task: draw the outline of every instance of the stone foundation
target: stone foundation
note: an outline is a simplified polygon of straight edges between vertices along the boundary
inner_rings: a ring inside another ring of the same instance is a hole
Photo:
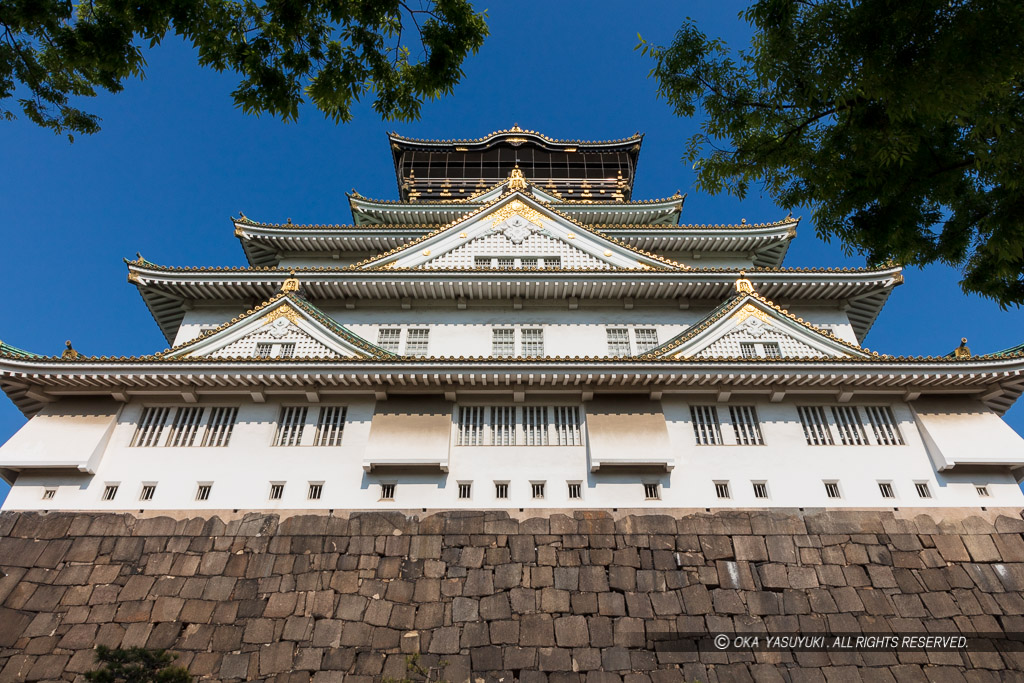
[[[1024,633],[1024,523],[1019,510],[933,510],[927,511],[745,511],[645,513],[452,512],[412,516],[398,512],[298,515],[264,513],[198,518],[90,513],[0,513],[0,681],[77,680],[94,666],[93,646],[169,648],[198,680],[344,681],[358,683],[406,677],[406,653],[420,652],[422,666],[441,666],[446,681],[685,683],[696,681],[1022,681],[1024,652],[767,652],[655,651],[651,638],[667,632],[985,632]]]

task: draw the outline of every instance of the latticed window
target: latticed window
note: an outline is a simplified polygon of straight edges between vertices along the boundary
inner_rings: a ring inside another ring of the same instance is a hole
[[[528,328],[521,330],[522,338],[522,355],[525,357],[540,357],[544,356],[544,348],[543,329],[539,328]]]
[[[697,445],[717,445],[723,443],[716,407],[707,405],[690,406],[691,420]]]
[[[492,355],[496,357],[509,357],[515,355],[515,330],[511,328],[496,328],[492,330]]]
[[[118,491],[119,485],[117,484],[106,484],[102,496],[102,501],[110,501],[114,500]]]
[[[661,488],[660,483],[653,482],[643,483],[645,498],[647,500],[660,500],[661,496]]]
[[[159,445],[166,420],[170,410],[166,407],[147,407],[143,409],[141,417],[130,445],[132,447],[150,447]]]
[[[523,268],[536,269],[538,266],[538,258],[521,258],[521,267]]]
[[[47,488],[43,490],[42,500],[50,500],[54,499],[57,490],[54,488]]]
[[[461,446],[479,446],[484,444],[484,414],[485,408],[481,406],[463,406],[459,408],[457,444]]]
[[[782,356],[780,345],[774,342],[767,342],[762,345],[765,358],[781,358]]]
[[[386,501],[393,501],[395,497],[396,485],[395,483],[380,483],[380,499]]]
[[[502,257],[497,259],[497,268],[511,269],[515,268],[515,259],[508,257]]]
[[[176,408],[167,445],[171,447],[192,447],[201,425],[204,411],[202,407],[192,407]]]
[[[879,482],[879,488],[881,497],[889,499],[895,498],[894,490],[890,482]]]
[[[144,484],[141,489],[139,499],[141,501],[151,501],[155,495],[156,485],[154,484]]]
[[[195,499],[198,501],[208,501],[212,488],[212,484],[208,483],[199,483],[197,487]]]
[[[744,342],[740,344],[741,354],[743,358],[754,358],[758,357],[757,349],[755,343]]]
[[[722,499],[727,499],[731,498],[729,483],[724,481],[714,483],[717,498]]]
[[[987,486],[977,486],[976,491],[979,497],[989,497],[989,492]]]
[[[407,329],[406,346],[406,355],[413,356],[423,356],[427,355],[429,338],[429,329],[423,328]]]
[[[544,269],[560,269],[562,266],[561,258],[557,256],[549,256],[542,259]]]
[[[472,495],[472,482],[458,482],[458,498],[464,500],[471,499]]]
[[[322,406],[319,411],[316,436],[314,446],[340,446],[341,444],[346,414],[346,408],[342,406]]]
[[[573,500],[577,500],[582,498],[582,486],[580,482],[567,482],[568,490],[568,498]]]
[[[296,343],[287,342],[289,343],[258,343],[256,346],[256,357],[261,359],[280,358],[292,358],[295,354]]]
[[[400,349],[401,332],[401,328],[382,328],[378,330],[377,345],[386,350],[395,353],[399,353]]]
[[[931,493],[928,484],[924,482],[915,482],[915,488],[920,498],[931,498]]]
[[[544,406],[525,406],[523,409],[523,425],[525,444],[529,446],[548,446],[549,440],[548,408]]]
[[[281,358],[290,358],[294,357],[295,353],[296,343],[281,343],[279,347],[276,357]]]
[[[768,499],[768,491],[766,482],[752,482],[754,497],[757,499]]]
[[[555,444],[561,446],[582,446],[582,436],[580,414],[578,406],[552,406],[555,437]]]
[[[607,334],[608,354],[611,356],[622,357],[631,355],[630,345],[628,331],[626,328],[607,328],[606,332]]]
[[[485,257],[477,256],[474,260],[474,264],[476,268],[492,268],[492,257]]]
[[[741,357],[746,358],[781,358],[782,355],[779,343],[775,342],[740,342]]]
[[[307,408],[298,406],[286,406],[282,407],[273,444],[273,446],[296,446],[300,445],[303,430],[307,414]]]
[[[270,358],[273,350],[273,344],[269,343],[257,343],[255,357],[263,359]]]
[[[875,442],[879,445],[905,445],[891,408],[887,406],[865,406],[864,408],[873,431]]]
[[[515,444],[515,406],[492,406],[490,410],[490,422],[491,434],[490,445],[497,446],[507,446]]]
[[[215,407],[211,409],[202,443],[203,447],[226,447],[230,440],[237,417],[238,407]]]
[[[842,445],[867,445],[867,439],[859,413],[855,406],[833,406],[832,411],[834,420],[839,433]]]
[[[634,330],[634,334],[637,354],[645,353],[657,347],[658,345],[658,339],[657,330],[653,328],[639,328]]]
[[[495,482],[495,499],[507,499],[509,491],[509,486],[508,482]]]
[[[826,490],[826,496],[831,499],[836,499],[841,498],[840,488],[838,482],[830,481],[832,482],[824,482],[825,492]]]
[[[322,495],[323,487],[323,482],[311,482],[308,488],[308,492],[307,496],[309,500],[320,500]]]
[[[758,417],[754,406],[730,406],[729,409],[732,426],[735,434],[736,443],[742,445],[765,445],[760,428]]]
[[[271,483],[270,489],[269,500],[281,500],[283,497],[284,487],[284,483],[281,483]]]
[[[543,499],[545,495],[545,482],[531,482],[531,490],[533,499]]]
[[[820,406],[798,406],[797,409],[806,441],[808,445],[835,445],[824,408]]]

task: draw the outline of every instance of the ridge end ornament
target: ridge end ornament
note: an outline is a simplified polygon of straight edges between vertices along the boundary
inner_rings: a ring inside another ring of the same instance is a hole
[[[78,358],[80,354],[73,348],[71,340],[68,340],[65,342],[66,346],[61,355],[61,359],[73,360]]]
[[[517,164],[512,170],[509,175],[507,183],[510,191],[526,191],[527,183],[525,177]]]
[[[971,350],[967,345],[967,338],[962,336],[960,345],[954,350],[954,357],[958,359],[969,358],[972,356]]]
[[[734,285],[737,292],[743,294],[754,294],[754,288],[752,282],[746,278],[746,274],[745,271],[740,271],[740,277],[735,281]]]
[[[283,293],[294,292],[298,292],[300,288],[300,282],[295,276],[295,271],[293,268],[289,273],[289,277],[283,283],[280,290]]]

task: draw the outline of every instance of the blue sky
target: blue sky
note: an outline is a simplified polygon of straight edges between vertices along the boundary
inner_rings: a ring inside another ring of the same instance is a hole
[[[303,108],[298,124],[247,116],[233,106],[230,94],[236,79],[197,67],[192,48],[174,39],[147,53],[146,80],[130,82],[122,94],[97,97],[83,105],[103,118],[103,131],[72,143],[23,121],[0,122],[0,216],[9,289],[0,323],[0,340],[39,353],[60,353],[67,338],[82,352],[100,355],[134,355],[162,350],[167,346],[133,285],[128,284],[122,259],[140,252],[152,262],[170,265],[244,265],[245,259],[228,218],[242,211],[255,220],[324,223],[350,223],[345,192],[354,187],[365,196],[393,199],[398,196],[385,132],[392,129],[414,137],[477,137],[514,124],[562,138],[607,139],[645,132],[633,197],[640,199],[689,192],[682,218],[687,223],[761,222],[779,219],[787,214],[755,191],[744,201],[694,192],[692,170],[681,160],[685,141],[699,122],[677,118],[655,95],[655,83],[647,78],[652,63],[633,50],[639,33],[654,44],[666,44],[686,16],[693,16],[705,31],[739,44],[749,33],[737,16],[743,2],[519,2],[487,8],[491,33],[480,53],[467,61],[465,77],[452,96],[425,104],[420,121],[410,124],[380,122],[366,101],[356,109],[354,123],[334,126],[312,107]],[[894,354],[946,354],[966,335],[974,352],[995,351],[1024,341],[1024,320],[1019,309],[1002,311],[993,302],[961,293],[953,269],[909,269],[865,342],[871,349]],[[791,266],[861,266],[864,259],[844,256],[839,244],[819,241],[809,220],[803,221],[786,263]],[[23,425],[25,419],[9,401],[0,398],[0,442]],[[1024,409],[1017,405],[1006,418],[1017,431],[1024,434]],[[8,488],[0,482],[0,499]]]

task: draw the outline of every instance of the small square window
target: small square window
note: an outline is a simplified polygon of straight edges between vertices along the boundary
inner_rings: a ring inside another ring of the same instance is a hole
[[[580,482],[568,482],[568,498],[570,499],[577,500],[582,498],[582,487]]]
[[[752,482],[754,497],[758,499],[765,499],[769,498],[766,482]]]
[[[509,491],[509,486],[508,482],[495,482],[495,499],[507,499]]]
[[[661,496],[661,488],[660,483],[654,482],[646,482],[643,484],[645,497],[646,500],[660,500]]]
[[[915,488],[920,498],[932,498],[931,493],[928,484],[925,482],[915,482]]]
[[[114,500],[118,491],[119,485],[117,484],[106,484],[102,496],[102,501],[110,501]]]
[[[717,499],[727,499],[731,498],[731,496],[728,482],[714,482]]]
[[[55,496],[56,492],[56,488],[47,488],[43,490],[42,499],[45,500],[52,500]]]
[[[195,499],[198,501],[208,501],[212,488],[212,483],[199,483],[197,487]]]
[[[472,490],[472,482],[458,482],[458,498],[463,500],[471,498]]]
[[[139,499],[141,501],[151,501],[155,495],[156,485],[154,484],[144,484],[141,489]]]
[[[976,486],[976,490],[979,497],[989,497],[989,492],[987,486]]]
[[[396,483],[380,483],[380,499],[386,501],[393,501],[395,497]]]
[[[824,482],[825,489],[827,497],[831,499],[837,499],[841,498],[840,488],[839,487],[838,482],[831,481],[833,482]]]
[[[281,500],[283,497],[284,483],[271,483],[269,499],[272,500]]]
[[[890,499],[895,498],[894,490],[890,482],[879,482],[879,488],[881,497]]]
[[[532,496],[533,499],[543,499],[545,496],[545,482],[531,482],[531,486]]]
[[[310,482],[308,490],[308,500],[320,500],[322,495],[323,483],[321,482],[314,483]]]

